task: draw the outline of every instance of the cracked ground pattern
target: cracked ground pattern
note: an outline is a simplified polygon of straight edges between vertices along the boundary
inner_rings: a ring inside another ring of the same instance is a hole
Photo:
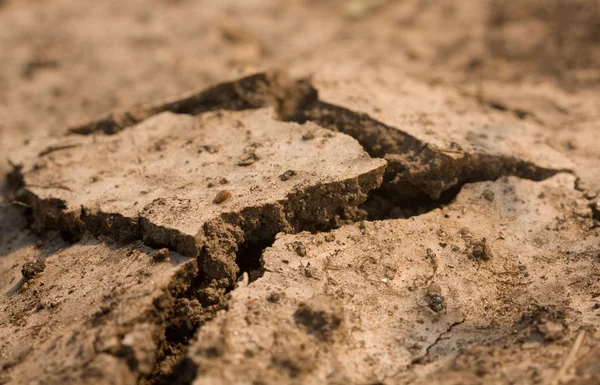
[[[251,0],[246,2],[138,1],[86,5],[70,0],[44,2],[0,0],[0,55],[0,145],[3,179],[0,212],[0,384],[595,384],[600,382],[600,230],[599,45],[598,2],[587,0],[519,0],[515,7],[496,0],[459,2],[338,0],[328,2]]]

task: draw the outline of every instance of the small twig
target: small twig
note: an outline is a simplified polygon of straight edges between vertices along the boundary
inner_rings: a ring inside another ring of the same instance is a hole
[[[82,144],[66,144],[68,145],[63,145],[51,146],[47,148],[38,154],[38,157],[42,157],[57,151],[74,148],[79,146]]]
[[[573,345],[567,357],[560,368],[556,373],[550,385],[558,385],[560,384],[575,360],[578,352],[580,348],[583,343],[585,336],[585,331],[581,330],[577,336]]]

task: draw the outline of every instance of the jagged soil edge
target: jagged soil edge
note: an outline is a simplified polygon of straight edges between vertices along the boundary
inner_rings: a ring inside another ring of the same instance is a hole
[[[320,100],[318,92],[308,79],[291,80],[283,71],[273,70],[252,75],[230,82],[221,83],[207,89],[165,102],[126,111],[114,112],[100,119],[69,129],[71,133],[88,134],[98,132],[112,134],[162,112],[168,111],[181,114],[197,114],[218,109],[239,110],[274,106],[280,120],[302,123],[309,121],[331,130],[344,133],[356,139],[372,157],[386,158],[389,164],[384,179],[383,187],[376,195],[391,197],[399,204],[403,199],[417,197],[424,194],[433,200],[438,200],[445,191],[473,182],[493,180],[505,175],[512,175],[536,181],[543,180],[560,172],[573,172],[567,169],[551,169],[538,166],[533,163],[512,157],[466,152],[458,148],[450,154],[435,146],[426,143],[404,132],[399,127],[391,127],[363,113],[357,112]]]
[[[173,113],[194,115],[199,113],[217,110],[232,110],[236,111],[263,107],[271,103],[272,95],[278,84],[286,82],[281,71],[273,70],[252,75],[234,81],[221,83],[203,90],[192,92],[184,96],[167,101],[122,111],[112,112],[95,120],[68,128],[68,133],[86,135],[97,133],[111,135],[160,113],[169,111]]]
[[[364,215],[356,207],[366,200],[367,193],[381,184],[385,164],[352,178],[302,188],[288,194],[282,200],[258,206],[245,208],[239,212],[227,212],[207,222],[201,230],[194,236],[154,224],[143,215],[143,210],[137,217],[126,217],[121,214],[90,210],[84,207],[78,208],[68,208],[65,201],[55,198],[41,199],[24,185],[21,168],[17,167],[9,174],[8,181],[14,196],[32,209],[32,229],[40,234],[49,231],[60,231],[77,239],[87,232],[95,236],[107,236],[119,242],[129,242],[142,239],[149,247],[166,247],[189,257],[220,254],[216,248],[211,246],[214,239],[223,237],[231,240],[238,244],[245,242],[257,243],[262,239],[275,236],[278,232],[309,231],[324,231],[338,226],[342,220],[353,221],[364,219]],[[237,273],[234,268],[227,266],[229,261],[212,258],[213,265],[205,264],[205,268],[211,271],[214,278],[235,277]],[[262,231],[267,235],[258,235]]]
[[[198,258],[190,262],[178,272],[163,295],[154,301],[154,308],[141,318],[139,322],[147,322],[148,317],[161,326],[156,336],[158,348],[153,372],[148,376],[140,376],[140,384],[155,384],[190,383],[195,376],[195,368],[186,357],[186,351],[189,341],[203,324],[213,318],[217,311],[227,307],[227,298],[234,285],[233,278],[238,276],[240,268],[236,263],[236,259],[244,258],[243,252],[247,250],[247,245],[263,245],[254,255],[262,256],[262,251],[273,242],[278,232],[326,231],[339,226],[341,217],[352,221],[358,219],[357,206],[367,198],[367,192],[378,186],[381,182],[384,166],[380,168],[359,177],[313,187],[290,194],[286,200],[258,207],[251,207],[239,213],[228,213],[206,223],[203,230],[205,241]]]
[[[141,383],[148,384],[182,382],[179,376],[190,375],[189,371],[183,370],[172,375],[173,369],[185,364],[185,351],[187,344],[201,325],[213,318],[217,311],[226,308],[226,295],[233,287],[240,272],[239,262],[246,257],[242,254],[252,249],[252,256],[261,256],[264,249],[272,243],[278,232],[292,233],[302,231],[327,231],[346,223],[364,219],[365,214],[357,207],[366,200],[368,192],[381,185],[385,164],[356,177],[313,186],[292,192],[280,201],[223,214],[205,223],[199,234],[193,237],[153,224],[144,217],[128,218],[115,213],[91,212],[85,209],[71,210],[60,199],[40,199],[24,185],[19,166],[15,168],[8,179],[14,194],[32,208],[33,229],[39,232],[60,231],[77,238],[88,232],[95,236],[103,235],[122,242],[140,240],[152,247],[167,247],[193,258],[176,273],[162,295],[155,300],[152,308],[135,322],[125,327],[122,336],[139,323],[149,323],[160,326],[153,336],[157,346],[156,359],[153,373],[147,377],[138,373]],[[138,365],[132,355],[123,353],[123,349],[110,352],[96,352],[125,356],[131,370],[136,372]]]
[[[331,130],[344,133],[356,139],[371,156],[385,158],[388,162],[382,189],[382,193],[401,199],[414,197],[424,193],[435,201],[447,190],[469,183],[493,180],[510,175],[539,182],[561,172],[572,172],[571,170],[540,167],[531,162],[508,156],[493,155],[482,153],[468,153],[459,148],[450,153],[422,141],[398,129],[384,124],[364,113],[360,113],[316,99],[309,105],[305,105],[293,120],[301,123],[309,121]]]

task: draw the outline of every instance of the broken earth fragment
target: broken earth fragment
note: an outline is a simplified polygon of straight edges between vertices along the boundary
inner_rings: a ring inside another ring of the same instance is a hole
[[[501,113],[480,111],[475,102],[453,89],[423,84],[411,79],[402,79],[400,88],[379,80],[388,77],[378,71],[363,71],[360,75],[347,78],[341,70],[325,68],[315,76],[314,86],[318,91],[318,98],[297,113],[299,122],[312,121],[331,130],[345,133],[357,139],[371,156],[384,158],[389,161],[382,193],[398,202],[410,197],[425,195],[436,200],[440,199],[443,192],[465,183],[496,179],[504,175],[514,175],[533,180],[542,180],[573,167],[573,162],[539,139],[549,134],[538,126],[527,126],[525,122],[507,118]],[[457,110],[469,110],[469,114],[459,114]],[[394,106],[403,106],[399,113]],[[452,100],[452,107],[447,106],[448,100]],[[399,93],[398,89],[409,90]],[[390,74],[389,78],[398,77]]]
[[[124,111],[116,111],[106,115],[97,120],[69,128],[70,133],[87,135],[95,133],[114,134],[161,113],[166,112],[195,115],[216,110],[240,110],[253,109],[267,106],[273,100],[279,86],[280,80],[284,75],[276,71],[271,71],[252,75],[228,82],[221,83],[203,90],[192,92],[177,98],[160,103]],[[204,146],[198,152],[205,150],[211,153],[215,153],[219,147],[209,146]]]
[[[25,191],[33,211],[33,228],[38,231],[57,230],[71,235],[76,239],[86,232],[123,241],[142,240],[153,247],[170,249],[188,257],[196,257],[205,275],[226,285],[235,283],[239,270],[236,260],[249,246],[269,242],[278,232],[320,231],[339,226],[342,221],[363,215],[357,208],[367,197],[367,193],[380,184],[385,164],[384,159],[371,159],[355,140],[343,134],[334,135],[325,143],[295,141],[307,128],[317,132],[330,133],[310,123],[303,125],[273,120],[268,109],[258,109],[235,112],[212,112],[194,116],[162,113],[110,136],[70,136],[56,141],[64,150],[53,153],[54,161],[43,168],[36,167],[38,147],[48,147],[47,141],[32,141],[21,154],[23,167],[14,168],[22,177],[14,188]],[[214,154],[206,151],[198,154],[195,148],[184,145],[196,137],[220,150]],[[281,169],[297,170],[296,184],[278,183]],[[206,183],[224,182],[223,175],[227,176],[228,188],[215,194]],[[161,153],[149,150],[143,153],[140,148],[153,149],[153,144],[161,142]],[[241,153],[246,167],[239,167],[229,160],[239,158]],[[86,181],[92,176],[101,174],[103,178],[90,186]],[[325,164],[322,159],[336,159]],[[64,146],[63,140],[75,146]],[[256,151],[260,147],[260,162]]]

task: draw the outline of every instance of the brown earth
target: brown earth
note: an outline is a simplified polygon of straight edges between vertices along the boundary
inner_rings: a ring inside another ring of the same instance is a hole
[[[3,176],[0,221],[0,384],[321,384],[598,384],[600,377],[600,3],[596,0],[456,0],[206,1],[176,0],[79,2],[72,0],[0,0],[0,172]]]

